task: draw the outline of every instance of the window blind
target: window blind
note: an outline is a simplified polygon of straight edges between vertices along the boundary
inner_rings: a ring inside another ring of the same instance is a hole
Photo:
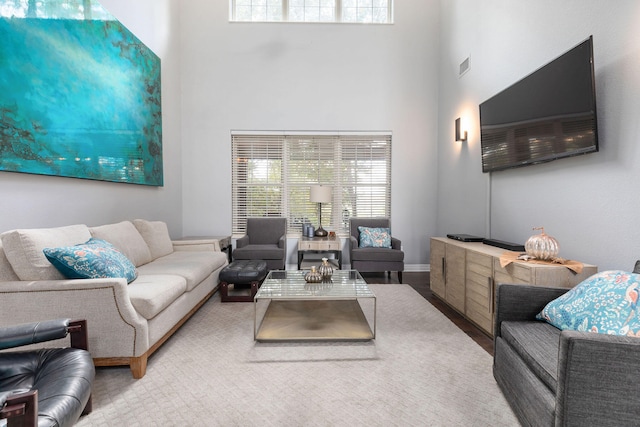
[[[393,0],[257,0],[230,0],[230,20],[238,22],[295,22],[370,23],[385,24],[393,22]]]
[[[233,235],[237,236],[244,235],[246,228],[246,218],[254,216],[284,216],[288,218],[288,234],[300,236],[303,224],[309,223],[317,227],[319,223],[318,204],[310,202],[310,186],[318,184],[332,187],[332,202],[322,204],[322,224],[324,228],[343,236],[349,235],[349,217],[390,217],[391,133],[356,134],[352,133],[286,133],[232,132],[232,200]]]

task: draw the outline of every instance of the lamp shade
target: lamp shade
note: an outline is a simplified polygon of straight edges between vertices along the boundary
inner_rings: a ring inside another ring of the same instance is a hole
[[[310,201],[317,203],[326,203],[331,202],[332,192],[332,188],[328,186],[318,185],[314,185],[310,187]]]

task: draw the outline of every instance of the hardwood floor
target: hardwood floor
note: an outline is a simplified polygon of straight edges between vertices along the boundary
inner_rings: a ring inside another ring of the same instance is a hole
[[[403,282],[410,285],[428,301],[446,316],[457,326],[484,349],[491,355],[493,355],[493,340],[486,334],[447,305],[439,298],[431,292],[429,284],[430,276],[429,272],[405,272],[403,274]],[[370,284],[383,283],[399,283],[397,274],[394,271],[389,279],[386,273],[361,273],[364,279]]]

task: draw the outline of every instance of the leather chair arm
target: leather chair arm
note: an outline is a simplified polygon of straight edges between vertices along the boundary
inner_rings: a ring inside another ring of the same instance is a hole
[[[72,321],[66,318],[62,318],[39,322],[35,322],[5,327],[0,329],[0,350],[8,349],[33,344],[64,338],[69,334],[71,335],[71,347],[88,350],[88,344],[86,320],[80,320]]]
[[[58,339],[67,337],[70,319],[55,319],[41,322],[34,322],[6,327],[0,329],[0,349],[6,349]]]

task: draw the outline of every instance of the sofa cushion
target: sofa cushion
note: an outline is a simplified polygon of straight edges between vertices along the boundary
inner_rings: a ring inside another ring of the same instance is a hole
[[[150,221],[142,219],[136,219],[132,222],[142,236],[150,251],[152,259],[156,259],[169,254],[173,252],[173,246],[166,223],[161,221]]]
[[[177,251],[163,257],[158,258],[152,262],[139,267],[138,271],[140,275],[158,275],[164,274],[177,275],[185,278],[187,283],[187,291],[190,291],[217,269],[225,265],[227,261],[227,257],[225,253],[221,252],[205,251],[198,252],[192,251],[183,252]]]
[[[391,244],[390,228],[374,228],[370,227],[358,226],[359,236],[359,247],[363,248],[367,247],[371,247],[390,248]]]
[[[66,277],[71,279],[94,278],[125,278],[129,284],[137,275],[135,265],[111,244],[99,239],[91,238],[87,243],[78,245],[52,248],[44,248],[43,251],[48,260]]]
[[[40,280],[55,280],[64,279],[63,275],[48,261],[43,252],[44,247],[67,246],[83,243],[90,239],[91,235],[86,225],[81,224],[54,228],[28,229],[18,229],[5,232],[0,235],[5,254],[17,276],[23,281]]]
[[[640,274],[636,274],[618,270],[600,272],[588,278],[566,293],[547,304],[537,317],[540,320],[545,320],[558,328],[563,329],[618,335],[640,336],[640,312],[638,312],[640,295]]]
[[[281,260],[285,258],[285,250],[276,244],[249,244],[240,248],[236,248],[233,253],[233,259],[250,259],[273,260]]]
[[[549,388],[555,392],[557,385],[557,372],[559,339],[561,331],[547,323],[535,321],[505,321],[501,323],[501,332],[502,338],[506,341],[531,369]]]
[[[404,259],[404,252],[400,250],[385,248],[354,248],[351,252],[351,261],[370,261],[393,262],[402,262]]]
[[[186,279],[180,276],[168,274],[152,275],[141,275],[128,286],[129,298],[136,311],[146,319],[151,319],[174,302],[176,299],[186,291]]]
[[[136,267],[147,263],[152,260],[151,253],[145,241],[131,221],[124,221],[119,223],[99,226],[90,228],[91,235],[96,238],[104,240],[112,244],[130,260],[133,262]]]

